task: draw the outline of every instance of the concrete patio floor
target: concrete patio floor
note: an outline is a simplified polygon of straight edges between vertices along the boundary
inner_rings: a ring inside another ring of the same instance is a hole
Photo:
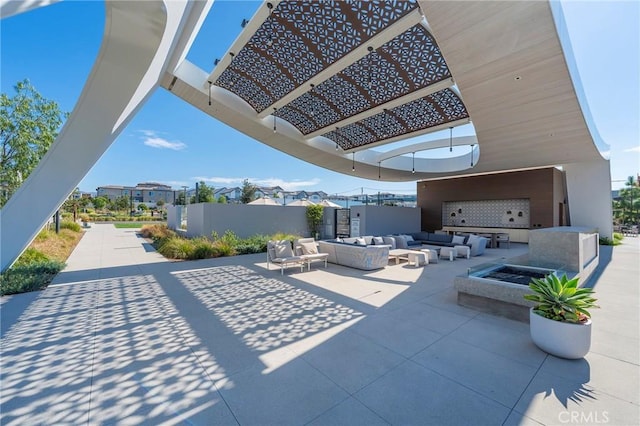
[[[330,425],[437,425],[594,424],[635,425],[640,423],[640,264],[640,238],[626,238],[620,247],[601,247],[601,265],[593,282],[602,309],[594,310],[592,351],[582,360],[570,361],[547,355],[531,344],[527,325],[457,306],[452,278],[474,265],[527,252],[527,245],[512,244],[510,249],[488,249],[484,256],[416,268],[403,263],[370,273],[330,264],[327,269],[316,263],[309,272],[291,268],[281,277],[279,269],[267,270],[264,254],[188,262],[167,262],[133,231],[102,224],[91,227],[69,259],[68,266],[45,291],[1,298],[1,425],[49,424]]]

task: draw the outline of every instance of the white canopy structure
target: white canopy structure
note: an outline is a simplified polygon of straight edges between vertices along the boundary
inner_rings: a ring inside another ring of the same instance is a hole
[[[338,204],[332,202],[328,200],[324,199],[319,203],[317,203],[325,207],[339,208],[343,207]]]
[[[281,205],[278,203],[273,199],[269,197],[261,197],[246,204],[251,205]]]
[[[316,204],[306,199],[302,199],[300,200],[295,200],[285,205],[288,206],[301,206],[305,207],[313,205],[315,205]]]
[[[206,71],[184,59],[214,1],[167,0],[130,2],[108,0],[103,44],[78,102],[48,154],[0,212],[0,270],[11,265],[155,90],[160,86],[218,120],[259,141],[302,160],[334,171],[369,179],[408,181],[561,165],[565,169],[572,225],[598,227],[603,235],[612,234],[609,161],[602,154],[609,150],[595,130],[575,66],[558,1],[471,1],[467,2],[412,0],[370,1],[265,1],[214,68]],[[455,146],[469,147],[464,155],[437,157],[428,153]],[[456,127],[472,123],[475,136],[455,137]],[[444,129],[449,137],[426,141],[419,138]],[[6,15],[49,3],[45,1],[7,10]],[[408,143],[388,150],[382,146],[401,141]]]

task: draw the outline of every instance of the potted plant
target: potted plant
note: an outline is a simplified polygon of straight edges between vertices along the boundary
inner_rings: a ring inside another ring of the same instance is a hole
[[[589,351],[591,340],[591,316],[588,309],[598,307],[591,288],[578,288],[578,278],[568,279],[565,273],[560,279],[555,274],[551,274],[542,279],[532,279],[529,288],[534,292],[523,297],[528,300],[537,303],[530,311],[530,331],[532,339],[539,348],[555,356],[570,359],[578,359],[584,357]]]

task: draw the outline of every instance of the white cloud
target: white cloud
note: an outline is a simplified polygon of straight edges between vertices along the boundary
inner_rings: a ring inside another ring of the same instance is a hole
[[[318,185],[322,180],[315,178],[308,180],[298,180],[288,181],[277,178],[253,178],[249,177],[245,178],[231,177],[194,177],[193,179],[197,181],[202,181],[216,185],[233,186],[240,186],[246,178],[252,184],[260,186],[279,186],[287,191],[291,191],[300,190],[307,187]]]
[[[640,152],[640,146],[637,146],[632,148],[626,149],[625,148],[624,152]]]
[[[142,137],[144,145],[154,148],[165,149],[169,149],[177,151],[184,149],[188,146],[180,141],[170,141],[159,136],[157,132],[149,130],[142,130],[140,131],[144,136]]]
[[[233,186],[243,181],[243,178],[234,178],[214,177],[193,177],[192,179],[199,182],[203,181],[206,183],[210,183],[220,185],[224,185]]]
[[[161,181],[158,183],[160,183],[174,187],[189,186],[190,184],[189,182],[185,181]]]

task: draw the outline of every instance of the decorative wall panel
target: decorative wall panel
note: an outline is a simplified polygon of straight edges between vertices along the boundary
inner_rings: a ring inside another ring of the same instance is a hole
[[[529,199],[507,199],[502,200],[462,201],[444,202],[442,209],[442,226],[496,227],[495,228],[530,228],[530,203]]]

